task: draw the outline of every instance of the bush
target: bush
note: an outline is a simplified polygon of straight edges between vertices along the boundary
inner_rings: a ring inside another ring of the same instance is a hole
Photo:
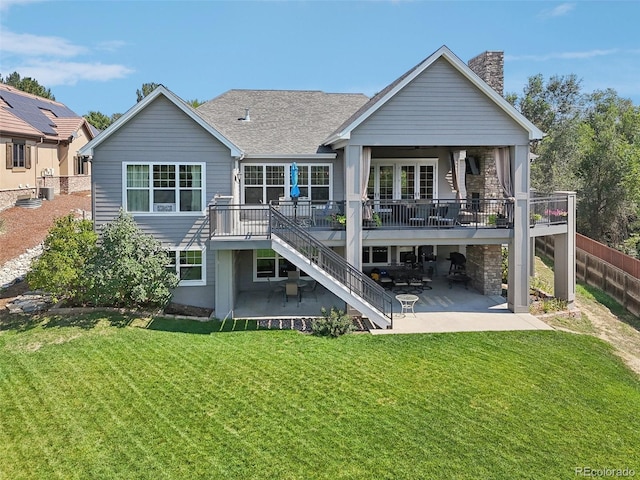
[[[502,254],[501,259],[501,269],[502,283],[507,284],[508,282],[508,248],[506,247],[502,247],[501,254]]]
[[[338,310],[332,307],[330,313],[323,307],[321,310],[322,314],[322,318],[314,319],[311,327],[313,334],[321,336],[339,337],[340,336],[351,332],[354,330],[354,326],[350,316],[341,310]]]
[[[55,300],[62,298],[75,298],[84,296],[90,282],[85,274],[85,269],[95,253],[97,236],[93,230],[92,222],[88,220],[78,220],[70,213],[69,215],[56,219],[44,242],[43,253],[33,264],[26,277],[27,282],[31,288],[44,290],[51,294]]]
[[[171,289],[175,288],[179,281],[175,272],[167,270],[167,255],[160,242],[141,231],[134,221],[132,216],[121,211],[118,217],[112,222],[104,226],[101,235],[101,244],[86,273],[92,283],[88,297],[89,301],[95,305],[123,307],[160,307],[166,305],[171,297]]]

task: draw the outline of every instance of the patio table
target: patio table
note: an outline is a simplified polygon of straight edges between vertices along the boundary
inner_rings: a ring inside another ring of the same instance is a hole
[[[407,312],[411,312],[415,317],[414,306],[417,301],[418,301],[419,297],[415,295],[411,294],[399,294],[394,297],[400,302],[401,306],[401,311],[400,315],[405,316]]]

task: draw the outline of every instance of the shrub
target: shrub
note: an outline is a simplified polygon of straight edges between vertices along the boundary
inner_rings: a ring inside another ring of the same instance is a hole
[[[27,281],[31,288],[46,290],[57,300],[61,298],[74,298],[81,297],[85,294],[89,282],[85,272],[86,265],[91,261],[96,249],[96,242],[97,236],[93,230],[92,222],[88,220],[77,220],[72,213],[66,216],[56,219],[44,242],[43,253],[33,264],[26,277]]]
[[[352,332],[354,330],[354,326],[350,316],[341,310],[338,310],[332,307],[329,313],[324,307],[321,309],[322,317],[313,320],[311,328],[314,335],[336,337]]]
[[[171,297],[171,289],[176,287],[179,281],[175,272],[167,270],[167,255],[160,242],[141,231],[134,221],[132,216],[121,211],[118,217],[112,222],[104,226],[101,233],[101,244],[88,269],[88,274],[92,283],[88,298],[93,304],[103,306],[146,307],[157,307],[166,305]]]

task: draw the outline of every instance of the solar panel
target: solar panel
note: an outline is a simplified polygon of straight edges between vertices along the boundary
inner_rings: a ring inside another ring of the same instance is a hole
[[[0,96],[9,104],[14,108],[9,109],[13,114],[42,132],[47,135],[57,135],[56,130],[51,126],[52,121],[43,113],[41,109],[46,109],[52,112],[57,117],[80,117],[67,107],[57,103],[50,103],[45,100],[28,96],[21,95],[16,93],[2,90]]]

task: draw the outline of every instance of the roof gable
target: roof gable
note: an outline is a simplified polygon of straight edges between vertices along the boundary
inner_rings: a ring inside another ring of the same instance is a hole
[[[443,46],[433,54],[398,78],[373,97],[349,118],[328,137],[324,143],[329,144],[349,139],[352,131],[370,117],[423,72],[433,65],[438,59],[442,58],[449,62],[457,71],[465,77],[497,105],[503,111],[527,131],[530,139],[542,139],[543,133],[525,117],[481,79],[461,60],[447,47]]]
[[[161,95],[181,110],[197,124],[213,136],[229,149],[233,157],[244,157],[244,152],[219,131],[206,121],[192,108],[164,86],[159,85],[152,93],[148,95],[130,109],[105,130],[100,133],[92,140],[79,150],[79,154],[83,156],[92,156],[94,148],[101,144],[124,126],[140,112]]]

